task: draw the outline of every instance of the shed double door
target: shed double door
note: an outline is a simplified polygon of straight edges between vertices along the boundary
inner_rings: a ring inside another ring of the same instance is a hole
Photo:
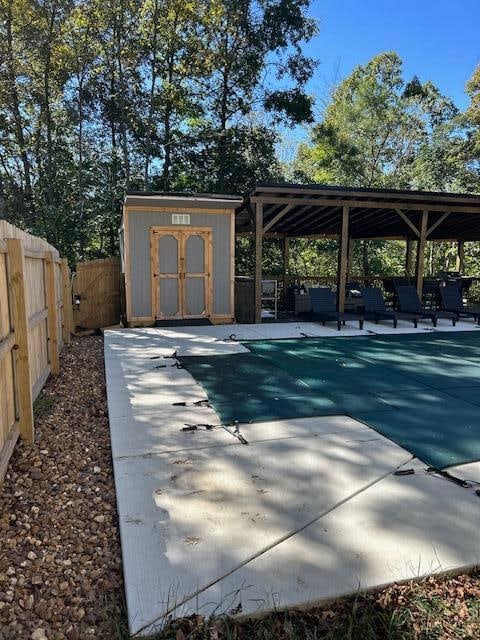
[[[212,253],[211,228],[196,228],[180,229],[173,227],[157,228],[151,228],[152,294],[155,319],[184,319],[209,317],[211,313],[211,275]]]

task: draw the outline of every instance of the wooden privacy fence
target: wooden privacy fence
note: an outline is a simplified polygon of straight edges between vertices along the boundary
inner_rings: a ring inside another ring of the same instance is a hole
[[[120,265],[118,256],[79,263],[76,266],[76,273],[73,280],[73,288],[75,303],[75,310],[74,314],[75,326],[79,331],[87,329],[95,329],[118,324],[120,319]]]
[[[59,373],[59,353],[64,343],[69,343],[72,329],[72,311],[69,268],[66,260],[60,258],[58,251],[47,242],[0,220],[0,483],[3,479],[12,452],[19,436],[29,442],[34,441],[33,404],[50,373],[55,374]]]

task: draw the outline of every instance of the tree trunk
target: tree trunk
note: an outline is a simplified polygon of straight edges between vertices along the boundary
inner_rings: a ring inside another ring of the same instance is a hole
[[[228,118],[228,102],[229,90],[230,70],[229,57],[231,53],[229,49],[229,40],[228,33],[225,33],[223,44],[223,60],[222,79],[220,93],[219,116],[219,135],[217,151],[218,170],[217,179],[217,190],[221,193],[225,193],[226,183],[226,171],[227,149],[226,134]]]
[[[155,90],[157,75],[157,51],[158,7],[158,0],[154,0],[154,5],[153,22],[152,26],[153,30],[151,70],[151,76],[149,109],[147,122],[145,148],[144,186],[145,190],[149,191],[150,185],[149,171],[150,165],[152,132],[153,128],[154,106]]]
[[[170,33],[170,39],[167,54],[167,86],[169,90],[169,95],[165,105],[165,109],[163,121],[164,131],[164,160],[162,172],[162,185],[164,190],[169,190],[171,183],[172,147],[172,138],[171,134],[172,122],[172,117],[174,110],[170,88],[171,90],[175,77],[176,36],[178,25],[178,14],[176,11]]]
[[[53,164],[53,124],[51,110],[51,98],[50,94],[51,66],[52,47],[53,33],[56,15],[56,8],[54,7],[50,16],[49,24],[48,37],[46,44],[46,52],[44,74],[44,112],[47,141],[46,174],[47,184],[47,204],[50,208],[54,206],[54,187]],[[47,239],[49,239],[50,229],[47,229]]]
[[[110,222],[116,218],[116,193],[118,176],[117,175],[117,144],[116,135],[115,116],[113,107],[113,103],[110,112],[110,124],[111,146],[111,174],[110,197],[110,208],[111,206]],[[110,83],[110,95],[112,96],[112,104],[114,94],[115,86],[114,68],[112,64]],[[108,227],[111,228],[111,223]]]
[[[84,69],[82,69],[82,74],[79,80],[78,91],[78,117],[79,119],[78,134],[78,216],[79,250],[79,256],[82,261],[84,257],[85,235],[84,230],[84,200],[83,177],[83,95]]]
[[[226,144],[227,108],[228,102],[228,81],[229,77],[228,68],[225,68],[223,73],[222,84],[222,92],[220,106],[220,126],[218,148],[218,190],[221,194],[225,192],[226,172],[226,159],[227,155]]]
[[[23,128],[23,122],[20,109],[20,101],[17,86],[13,47],[12,18],[12,3],[9,2],[5,11],[7,38],[7,58],[6,63],[11,103],[11,107],[13,115],[15,136],[23,168],[24,187],[23,192],[23,204],[25,211],[29,213],[30,223],[32,226],[36,224],[36,219],[31,178],[31,169]]]
[[[6,216],[6,201],[4,187],[3,179],[1,173],[0,174],[0,218],[5,220]]]
[[[120,24],[116,18],[115,21],[116,49],[116,60],[118,72],[118,96],[120,116],[120,138],[122,150],[125,175],[127,189],[130,181],[130,168],[128,142],[127,129],[126,106],[126,86],[124,74],[121,48],[122,44],[123,28],[123,13],[120,19]],[[124,9],[121,6],[120,10]]]
[[[162,172],[162,186],[165,191],[169,190],[170,182],[171,156],[171,125],[172,107],[170,96],[166,102],[163,122],[164,130],[164,160]],[[173,62],[174,60],[173,55],[170,51],[167,76],[168,80],[168,86],[170,87],[173,80]]]
[[[368,241],[364,239],[363,241],[362,239],[362,257],[363,275],[367,278],[370,274],[370,272],[368,256],[369,251],[368,250]]]

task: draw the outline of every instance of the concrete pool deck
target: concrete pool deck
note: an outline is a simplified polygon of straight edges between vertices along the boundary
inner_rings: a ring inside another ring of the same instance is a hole
[[[364,332],[353,328],[340,331],[312,323],[263,324],[111,330],[105,332],[105,362],[112,447],[130,632],[148,633],[171,615],[224,613],[233,610],[249,614],[278,607],[297,606],[396,581],[477,564],[480,560],[480,546],[477,533],[480,522],[480,501],[473,486],[467,489],[425,471],[425,464],[365,425],[344,415],[243,424],[238,429],[222,427],[215,411],[204,404],[205,392],[185,370],[176,368],[174,355],[208,355],[246,352],[238,341],[313,336],[338,336],[430,331],[432,326],[423,322],[417,331],[404,324],[398,329],[366,322]],[[480,462],[454,468],[454,474],[480,483]],[[457,324],[457,330],[478,330],[471,321]],[[414,469],[414,475],[394,475],[399,468]],[[441,321],[436,331],[451,331],[451,327]],[[183,431],[186,425],[203,425],[192,431]]]

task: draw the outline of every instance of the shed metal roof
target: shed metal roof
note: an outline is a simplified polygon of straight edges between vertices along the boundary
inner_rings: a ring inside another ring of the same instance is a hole
[[[197,193],[169,192],[128,191],[125,197],[124,204],[129,207],[142,206],[173,206],[177,207],[182,206],[195,208],[198,207],[221,208],[237,208],[243,201],[241,196],[217,194]]]

